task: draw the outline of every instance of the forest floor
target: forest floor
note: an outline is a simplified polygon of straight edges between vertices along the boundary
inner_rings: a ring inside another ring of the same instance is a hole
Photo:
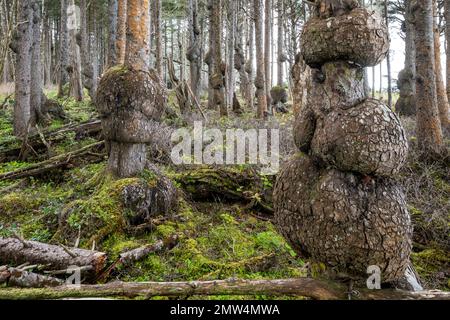
[[[127,213],[120,200],[120,194],[124,186],[134,183],[133,179],[114,181],[101,178],[106,162],[104,155],[93,152],[93,156],[78,158],[51,172],[17,180],[0,180],[0,237],[11,237],[18,234],[26,239],[49,243],[63,243],[70,247],[79,241],[82,248],[90,248],[94,245],[96,249],[107,253],[111,261],[118,258],[120,253],[151,243],[177,236],[179,240],[172,249],[153,254],[130,267],[122,267],[110,274],[107,280],[142,281],[181,281],[237,278],[248,279],[274,279],[304,276],[308,274],[308,261],[299,258],[279,234],[271,222],[270,203],[273,178],[258,176],[258,186],[244,185],[218,178],[214,172],[217,168],[198,167],[176,168],[163,160],[158,163],[164,173],[169,176],[182,191],[179,210],[171,217],[155,217],[144,231],[124,225],[122,218]],[[408,196],[408,202],[415,228],[413,262],[426,287],[450,291],[450,168],[440,164],[424,165],[415,158],[414,119],[403,119],[413,148],[409,161],[400,178]],[[295,151],[291,132],[293,115],[278,115],[267,123],[259,123],[250,112],[238,117],[227,119],[219,118],[211,111],[207,125],[221,128],[238,127],[245,129],[256,127],[277,128],[281,130],[281,156],[285,162]],[[0,164],[0,174],[28,167],[49,157],[73,151],[97,142],[101,137],[82,137],[70,131],[65,138],[56,142],[44,154],[32,155],[25,161],[9,159]],[[53,131],[70,124],[78,124],[96,118],[96,111],[89,101],[77,102],[71,99],[59,99],[67,115],[66,120],[53,120],[45,130]],[[16,144],[12,129],[12,107],[14,102],[11,97],[0,111],[0,153]],[[190,192],[199,183],[211,184],[224,183],[215,187],[247,196],[234,201],[222,198],[219,192],[208,200],[193,197]],[[227,176],[248,173],[249,168],[245,166],[227,167]],[[249,205],[249,198],[268,204],[269,210],[261,210],[261,206]],[[174,126],[183,125],[177,120],[168,120],[168,124]],[[145,173],[137,179],[149,180],[153,179]],[[50,98],[57,99],[54,92],[47,92]],[[212,297],[219,300],[231,297]],[[0,105],[6,96],[0,96]],[[198,174],[199,179],[189,183]],[[450,138],[445,139],[450,148]],[[172,97],[169,104],[175,105]]]

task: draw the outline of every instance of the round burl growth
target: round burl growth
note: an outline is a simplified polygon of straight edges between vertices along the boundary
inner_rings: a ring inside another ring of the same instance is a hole
[[[125,66],[121,65],[109,69],[101,79],[97,95],[97,108],[100,114],[102,120],[103,132],[107,140],[116,141],[124,143],[146,143],[151,142],[152,134],[154,131],[155,122],[159,121],[164,113],[167,101],[167,93],[164,85],[154,70],[145,71],[137,70],[132,70]]]
[[[363,67],[374,66],[380,63],[385,57],[389,48],[389,37],[388,30],[382,18],[376,12],[370,12],[366,9],[361,8],[357,8],[347,14],[327,19],[323,19],[318,17],[310,19],[306,24],[303,31],[301,39],[301,46],[304,59],[309,66],[316,68],[329,61],[351,61]]]
[[[325,264],[329,267],[331,272],[366,279],[368,266],[377,265],[382,269],[382,282],[391,282],[402,278],[408,265],[412,246],[411,244],[412,228],[403,193],[394,181],[383,179],[368,180],[352,173],[318,169],[307,156],[301,156],[290,162],[280,175],[274,191],[275,218],[281,232],[299,254]]]
[[[368,175],[383,176],[391,176],[397,174],[406,163],[408,151],[408,144],[405,132],[397,115],[384,104],[378,100],[369,99],[364,102],[348,109],[337,107],[323,117],[318,117],[315,124],[315,129],[311,145],[311,154],[323,160],[328,164],[340,170],[356,172]]]

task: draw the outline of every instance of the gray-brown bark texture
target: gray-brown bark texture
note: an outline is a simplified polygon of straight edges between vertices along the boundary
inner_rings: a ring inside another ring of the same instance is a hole
[[[303,31],[301,39],[302,53],[307,64],[313,67],[317,67],[328,61],[347,60],[363,66],[374,66],[380,63],[386,56],[389,46],[389,38],[388,31],[382,19],[380,19],[376,13],[360,8],[356,8],[348,14],[327,19],[315,18],[310,19],[306,24]]]
[[[274,206],[277,225],[282,233],[300,254],[327,265],[332,274],[342,274],[363,279],[367,278],[367,267],[375,265],[381,268],[383,282],[392,282],[402,278],[408,266],[411,247],[412,227],[403,192],[392,177],[397,174],[406,161],[408,146],[404,130],[397,116],[384,103],[369,98],[364,86],[364,68],[374,64],[384,57],[389,47],[387,29],[379,16],[360,8],[331,11],[334,17],[328,19],[329,11],[325,10],[332,0],[319,1],[319,8],[326,11],[305,25],[302,49],[306,62],[313,67],[306,105],[302,106],[294,127],[294,136],[297,147],[306,154],[298,155],[284,168],[277,181],[274,191]]]

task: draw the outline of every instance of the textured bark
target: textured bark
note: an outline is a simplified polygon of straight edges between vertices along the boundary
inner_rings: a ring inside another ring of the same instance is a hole
[[[89,47],[89,37],[87,25],[87,4],[86,0],[80,0],[80,16],[81,20],[80,25],[80,30],[77,36],[77,43],[80,49],[81,61],[81,73],[83,86],[88,90],[91,101],[95,101],[95,97],[97,89],[97,78],[94,73],[94,66],[92,62]]]
[[[107,63],[107,67],[111,67],[117,64],[118,61],[117,56],[118,52],[116,46],[117,31],[118,21],[118,0],[108,0],[108,15],[109,19],[108,24],[108,46]]]
[[[72,266],[84,267],[91,266],[94,273],[99,274],[104,268],[106,264],[106,254],[101,252],[73,248],[69,249],[59,246],[46,244],[33,241],[28,241],[6,238],[0,238],[0,263],[20,265],[24,263],[37,264],[46,265],[46,270],[65,270]]]
[[[307,64],[313,67],[321,66],[324,62],[341,60],[350,61],[364,67],[373,66],[379,64],[386,56],[389,46],[389,38],[387,29],[383,20],[374,12],[359,8],[353,10],[349,15],[334,17],[325,20],[318,18],[313,18],[308,21],[305,26],[302,33],[301,42],[303,56]]]
[[[248,58],[245,64],[245,72],[247,73],[249,81],[249,107],[253,108],[254,102],[254,85],[253,87],[254,79],[254,38],[255,40],[254,33],[255,29],[254,16],[254,2],[249,1],[249,6],[250,18],[248,30],[248,39],[247,52]]]
[[[200,100],[201,78],[201,69],[202,65],[201,56],[201,33],[198,22],[199,11],[198,10],[198,0],[189,0],[189,4],[188,8],[189,12],[189,46],[186,55],[190,63],[190,86],[197,100]]]
[[[67,16],[68,0],[61,0],[60,4],[61,8],[60,15],[61,15],[60,19],[59,42],[59,50],[58,54],[59,62],[59,68],[58,91],[58,97],[65,96],[64,87],[69,81],[69,77],[67,69],[69,64],[68,47],[68,37]]]
[[[383,282],[390,282],[402,278],[408,266],[411,247],[412,227],[403,194],[396,183],[387,179],[376,179],[366,182],[363,177],[349,172],[342,172],[331,169],[319,169],[308,156],[297,156],[280,174],[274,192],[274,199],[277,225],[282,233],[295,249],[304,256],[325,264],[335,273],[342,273],[348,276],[366,279],[368,266],[376,265],[381,268]]]
[[[433,26],[433,0],[421,0],[415,2],[412,8],[412,13],[414,17],[416,32],[415,45],[416,43],[416,68],[417,72],[416,79],[416,95],[417,117],[417,135],[419,147],[425,157],[433,157],[441,154],[443,147],[443,138],[437,103],[437,93],[435,73],[434,39]]]
[[[162,37],[161,26],[162,0],[156,0],[154,3],[154,20],[153,18],[154,26],[155,40],[155,44],[156,56],[155,54],[156,71],[160,78],[164,78],[163,71],[163,54]]]
[[[117,64],[124,64],[125,60],[126,48],[126,41],[127,19],[127,0],[118,0],[117,26],[116,44],[117,56]]]
[[[18,3],[18,24],[14,36],[13,43],[13,48],[16,53],[16,63],[15,67],[16,71],[15,92],[14,121],[14,132],[16,136],[21,137],[25,136],[28,132],[28,128],[31,117],[31,108],[30,104],[31,94],[30,88],[31,80],[31,56],[33,29],[32,21],[33,19],[32,1],[24,0]]]
[[[441,48],[440,35],[439,24],[438,19],[437,4],[436,0],[434,0],[433,6],[434,14],[433,13],[434,21],[434,44],[435,66],[436,81],[437,97],[437,101],[442,129],[446,128],[450,128],[450,117],[449,119],[450,108],[449,101],[447,95],[443,77],[443,73],[441,61]]]
[[[446,45],[446,82],[447,86],[446,88],[448,100],[450,101],[450,48],[450,0],[444,0],[444,5],[446,26],[445,33],[447,47]]]
[[[380,101],[369,99],[365,86],[364,67],[378,61],[388,50],[387,29],[378,18],[366,10],[341,7],[350,1],[319,0],[318,17],[308,22],[303,34],[307,39],[303,39],[302,48],[305,57],[313,58],[322,57],[311,64],[322,68],[313,70],[308,93],[307,105],[303,105],[294,127],[294,137],[297,147],[309,155],[298,155],[286,165],[279,176],[274,189],[274,205],[276,222],[281,232],[297,252],[329,267],[329,275],[356,278],[360,280],[367,279],[367,267],[375,265],[381,268],[383,282],[393,282],[404,278],[410,262],[412,227],[403,192],[392,178],[401,168],[406,160],[408,148],[405,133],[397,116]],[[338,36],[355,40],[346,44],[346,48],[332,48],[336,43]],[[311,39],[318,39],[319,43],[312,42]]]
[[[30,105],[31,125],[35,125],[39,121],[43,120],[42,108],[43,84],[42,70],[41,51],[41,12],[40,1],[34,1],[32,5],[33,11],[33,39],[31,57],[31,72],[30,95]]]
[[[148,64],[147,66],[149,52],[148,43],[148,12],[149,0],[128,0],[127,7],[127,39],[125,60],[125,64],[135,70],[148,70]]]
[[[416,109],[415,86],[415,78],[414,74],[411,69],[405,67],[399,74],[398,78],[397,85],[400,91],[400,96],[396,104],[395,108],[397,113],[401,115],[407,116],[411,116],[416,115]]]
[[[277,34],[278,39],[277,42],[278,56],[277,63],[278,61],[277,83],[279,87],[283,86],[283,80],[284,75],[283,70],[284,62],[286,61],[286,57],[284,51],[284,20],[283,16],[284,12],[284,0],[276,0],[279,2],[277,3],[278,17],[277,21],[278,27],[278,36]]]
[[[107,284],[72,286],[61,286],[53,288],[39,289],[16,289],[0,290],[0,300],[31,300],[77,298],[100,298],[117,297],[136,298],[141,297],[148,298],[161,296],[174,297],[198,296],[245,295],[251,295],[284,296],[289,295],[306,297],[317,300],[347,300],[349,296],[348,287],[334,283],[308,278],[299,278],[295,279],[263,280],[239,280],[233,279],[227,280],[184,282],[155,282],[135,283],[113,282]],[[375,290],[361,289],[355,298],[362,300],[450,300],[449,292],[434,291],[412,292],[397,290]]]
[[[174,246],[178,241],[178,236],[172,236],[164,241],[160,240],[152,244],[148,245],[120,254],[120,262],[125,265],[131,265],[136,262],[141,260],[153,253],[158,253],[166,249],[170,249],[174,247]]]
[[[264,51],[265,85],[265,93],[267,101],[267,105],[270,112],[272,113],[271,107],[272,103],[270,92],[272,86],[271,69],[271,52],[272,42],[271,44],[272,38],[272,0],[264,0],[265,4],[264,9]]]
[[[257,69],[255,81],[257,105],[257,117],[261,119],[266,118],[268,109],[267,103],[266,88],[265,68],[263,38],[263,9],[262,0],[254,0],[255,33],[256,59]]]
[[[46,276],[23,270],[15,268],[0,267],[0,285],[4,284],[8,287],[29,288],[34,288],[55,287],[63,285],[64,281],[54,277]]]
[[[295,63],[291,71],[291,75],[293,84],[292,92],[293,98],[293,112],[296,117],[307,103],[308,91],[310,87],[311,77],[311,69],[305,62],[301,53],[298,53],[295,58]]]
[[[75,29],[69,30],[69,52],[70,62],[68,68],[70,79],[70,95],[78,101],[82,101],[84,96],[83,89],[81,69],[81,58],[80,47],[77,42],[77,29],[73,28]],[[76,23],[76,25],[79,25],[78,17],[76,16],[76,12],[72,10],[68,10],[68,15],[70,12],[71,16],[70,19]],[[68,0],[71,7],[74,8],[75,2],[74,0]]]

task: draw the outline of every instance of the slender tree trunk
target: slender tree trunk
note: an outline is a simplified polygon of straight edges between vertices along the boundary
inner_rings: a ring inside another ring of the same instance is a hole
[[[264,31],[265,29],[264,42],[264,56],[265,78],[265,91],[267,102],[267,106],[270,112],[272,112],[271,104],[271,98],[270,93],[272,85],[271,72],[272,68],[271,67],[271,50],[272,28],[272,0],[265,0],[265,24]]]
[[[164,78],[163,69],[163,56],[162,39],[161,26],[162,0],[155,0],[154,5],[154,25],[156,53],[155,58],[156,70],[160,78]]]
[[[278,86],[282,87],[283,85],[283,65],[285,60],[284,49],[284,21],[283,17],[284,5],[284,1],[282,0],[278,0],[278,45],[277,43],[278,51],[278,77],[277,82]]]
[[[387,67],[388,85],[388,105],[391,110],[392,108],[392,79],[391,64],[391,60],[390,51],[389,49],[386,58]],[[388,4],[388,0],[384,0],[384,9],[385,21],[389,31],[389,23]]]
[[[42,87],[43,83],[42,74],[41,47],[41,9],[39,0],[34,0],[32,5],[33,7],[33,37],[31,61],[31,70],[30,107],[31,125],[34,126],[37,122],[42,120],[42,114],[41,110],[43,91]]]
[[[446,28],[445,32],[446,38],[446,72],[447,95],[449,102],[450,100],[450,0],[444,0],[445,2],[445,14]]]
[[[254,102],[254,90],[253,86],[254,76],[254,34],[255,19],[254,8],[254,3],[250,2],[248,10],[249,10],[250,20],[249,24],[247,52],[248,59],[245,66],[245,71],[248,75],[249,87],[249,107],[253,108]]]
[[[193,93],[198,101],[200,101],[201,77],[201,68],[202,64],[201,57],[201,34],[198,23],[198,18],[199,14],[198,7],[198,0],[189,0],[188,12],[189,18],[189,45],[186,56],[190,63],[190,85]]]
[[[257,64],[257,68],[255,81],[256,93],[256,97],[258,106],[257,111],[257,115],[259,119],[265,119],[267,115],[267,106],[266,83],[265,74],[266,70],[265,65],[263,40],[264,36],[263,7],[262,0],[254,0],[255,31],[256,60]]]
[[[449,117],[450,108],[443,77],[443,73],[441,61],[441,51],[440,34],[437,8],[437,4],[436,0],[434,0],[433,8],[434,12],[434,43],[435,65],[436,82],[437,92],[437,100],[442,128],[448,128],[450,124]]]
[[[437,103],[437,96],[435,70],[434,41],[433,24],[433,0],[420,0],[412,9],[416,30],[416,37],[415,41],[416,47],[416,68],[417,72],[416,79],[417,123],[417,135],[419,147],[424,157],[432,157],[441,154],[443,147],[443,139]]]
[[[67,68],[69,63],[68,54],[68,37],[67,14],[68,0],[61,0],[60,4],[61,8],[60,17],[59,43],[59,68],[58,91],[58,97],[64,96],[64,87],[67,83],[69,79]]]
[[[33,15],[32,2],[29,0],[21,0],[18,4],[17,30],[16,30],[14,38],[11,44],[13,50],[16,54],[16,70],[15,93],[14,122],[14,134],[19,137],[24,137],[28,131],[28,127],[31,117],[30,101],[31,97],[30,89],[31,79],[31,55],[33,31],[33,24],[32,26]]]
[[[242,95],[245,100],[248,107],[251,108],[253,103],[252,94],[252,83],[247,72],[246,67],[244,45],[243,47],[244,39],[244,24],[245,19],[244,14],[238,13],[239,19],[236,38],[235,49],[234,65],[235,69],[239,72],[240,78],[240,90]]]
[[[211,90],[210,95],[210,106],[213,108],[218,108],[222,117],[228,115],[228,110],[225,99],[225,70],[222,58],[222,18],[221,16],[222,0],[209,0],[208,5],[210,20],[210,49],[206,60],[209,65],[210,73],[209,85]]]
[[[95,101],[95,96],[97,88],[97,80],[94,74],[94,68],[92,63],[91,58],[89,47],[89,38],[87,22],[88,9],[86,0],[80,0],[80,14],[81,20],[80,27],[80,31],[77,35],[77,42],[81,52],[81,70],[83,86],[89,91],[89,95],[92,101]]]
[[[236,22],[237,8],[236,4],[239,2],[236,0],[228,1],[228,44],[228,52],[227,75],[227,107],[230,111],[233,106],[233,99],[235,92],[235,73],[234,69],[235,65],[235,50],[236,28]]]
[[[116,39],[117,35],[118,13],[118,0],[108,0],[108,13],[109,17],[108,26],[108,49],[107,62],[107,66],[111,67],[117,64],[117,56]]]
[[[125,60],[126,48],[126,41],[127,19],[127,0],[118,0],[117,26],[116,42],[117,58],[117,64],[124,64]]]
[[[83,90],[81,70],[81,59],[80,48],[77,42],[77,28],[79,24],[78,18],[74,10],[69,10],[68,15],[69,13],[68,19],[74,24],[69,31],[70,64],[69,71],[71,82],[71,90],[70,95],[78,101],[83,101]],[[69,0],[69,3],[73,9],[74,8],[75,0]]]

